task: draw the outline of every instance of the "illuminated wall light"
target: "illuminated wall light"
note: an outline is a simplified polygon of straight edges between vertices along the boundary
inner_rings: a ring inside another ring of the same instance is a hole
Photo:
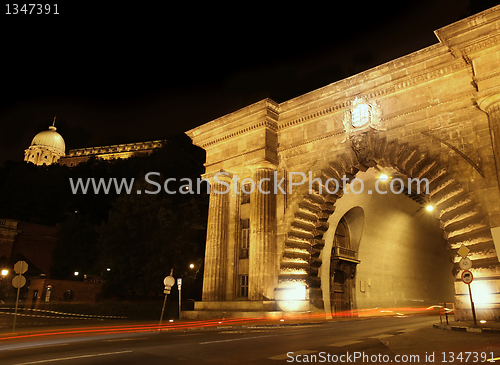
[[[431,205],[427,205],[426,208],[427,212],[428,210],[429,212],[434,210],[434,207]]]
[[[278,301],[280,309],[284,311],[293,311],[306,310],[307,304],[306,298],[306,294],[307,290],[305,285],[293,285],[295,286],[290,286],[278,288],[275,291],[275,300]]]
[[[380,174],[379,180],[382,181],[387,181],[388,179],[388,175],[384,174],[382,174],[381,176]]]
[[[487,282],[481,281],[472,281],[471,286],[472,296],[475,304],[481,305],[482,304],[489,304],[494,303],[494,300],[492,292]]]

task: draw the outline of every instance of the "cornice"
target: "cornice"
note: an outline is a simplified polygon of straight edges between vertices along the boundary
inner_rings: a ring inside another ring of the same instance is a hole
[[[246,118],[248,118],[263,112],[267,112],[267,118],[277,120],[280,112],[280,105],[271,99],[267,98],[249,105],[204,124],[195,128],[185,132],[191,139],[205,141],[205,136],[211,133],[216,133],[217,129],[224,131],[229,129],[231,124],[235,123],[239,123]],[[203,142],[198,145],[202,146],[206,142]],[[238,129],[238,126],[234,127]],[[273,116],[269,114],[274,114]]]
[[[200,146],[204,149],[213,145],[235,137],[239,135],[244,134],[253,130],[263,127],[267,128],[276,132],[278,131],[277,123],[270,120],[264,120],[266,121],[261,121],[254,124],[235,131],[231,133],[224,135],[221,137],[209,140]]]
[[[481,51],[488,48],[495,46],[499,46],[500,44],[500,35],[494,35],[496,36],[491,36],[478,42],[476,41],[470,44],[460,47],[460,50],[461,48],[463,54],[468,55],[475,52]]]

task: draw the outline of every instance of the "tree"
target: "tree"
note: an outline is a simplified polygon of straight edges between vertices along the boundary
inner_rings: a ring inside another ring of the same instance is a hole
[[[92,274],[92,270],[98,260],[99,256],[97,248],[97,233],[94,225],[88,217],[78,214],[70,214],[67,218],[60,226],[57,244],[54,250],[53,259],[53,263],[51,271],[51,276],[59,279],[72,279],[75,271],[83,273]]]
[[[205,225],[204,202],[191,196],[184,199],[176,199],[164,194],[154,195],[125,195],[118,198],[111,212],[107,223],[103,223],[99,230],[99,249],[101,253],[101,269],[111,268],[105,275],[106,281],[104,289],[104,295],[118,297],[133,296],[158,295],[162,293],[163,287],[162,280],[174,267],[174,272],[179,273],[188,268],[190,262],[195,261],[204,255],[200,247],[200,238],[205,236]]]

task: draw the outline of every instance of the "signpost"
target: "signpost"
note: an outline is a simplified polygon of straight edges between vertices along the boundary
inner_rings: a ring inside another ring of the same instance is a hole
[[[462,244],[460,248],[457,252],[462,258],[459,263],[460,268],[465,271],[462,272],[461,278],[464,283],[468,285],[469,295],[470,297],[471,307],[473,318],[474,326],[477,326],[477,322],[474,302],[473,301],[471,289],[470,285],[473,280],[473,274],[469,270],[472,266],[472,262],[467,256],[470,251],[466,246]]]
[[[17,296],[16,301],[14,318],[13,327],[13,331],[15,331],[17,315],[18,307],[20,292],[20,288],[24,286],[26,283],[26,278],[21,274],[24,274],[28,269],[28,264],[24,261],[18,261],[14,266],[14,270],[17,275],[13,278],[12,283],[12,284],[16,289],[17,287]]]
[[[161,327],[164,311],[167,298],[168,294],[170,294],[171,288],[175,284],[175,280],[173,276],[173,268],[172,268],[169,276],[165,277],[163,282],[165,286],[164,290],[165,296],[162,309],[159,325],[159,331],[161,331]]]
[[[179,294],[179,321],[181,318],[181,290],[182,282],[182,278],[178,278],[177,281],[178,288]]]

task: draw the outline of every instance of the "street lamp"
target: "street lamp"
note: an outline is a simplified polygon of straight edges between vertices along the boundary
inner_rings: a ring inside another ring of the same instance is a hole
[[[7,274],[8,276],[9,270],[5,269],[4,269],[1,271],[1,274],[4,278]]]

